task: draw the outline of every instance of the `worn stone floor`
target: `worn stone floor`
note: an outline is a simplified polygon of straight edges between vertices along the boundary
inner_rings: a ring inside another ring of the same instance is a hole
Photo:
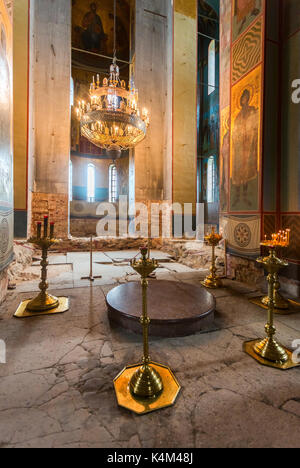
[[[66,314],[21,320],[11,318],[20,301],[30,297],[37,288],[38,280],[18,284],[17,290],[10,293],[0,312],[0,339],[7,343],[7,364],[0,364],[0,447],[81,447],[136,448],[140,447],[163,448],[222,447],[300,447],[300,367],[285,372],[261,366],[242,351],[243,341],[263,336],[267,313],[247,300],[258,292],[242,284],[226,280],[225,288],[213,292],[217,300],[217,309],[213,327],[205,332],[184,338],[168,339],[151,339],[151,355],[154,360],[170,366],[181,384],[182,389],[175,406],[144,416],[137,416],[117,406],[112,380],[126,365],[138,362],[142,352],[141,337],[109,327],[104,296],[120,282],[139,280],[127,263],[128,255],[111,252],[104,256],[99,255],[96,273],[104,277],[92,285],[80,281],[80,277],[88,272],[88,257],[84,254],[70,254],[68,258],[51,255],[53,270],[50,280],[53,293],[70,296],[71,308]],[[157,278],[198,284],[204,273],[175,263],[167,256],[163,256]],[[276,317],[279,339],[285,345],[291,347],[293,341],[300,338],[300,313]],[[57,262],[65,266],[57,268]]]

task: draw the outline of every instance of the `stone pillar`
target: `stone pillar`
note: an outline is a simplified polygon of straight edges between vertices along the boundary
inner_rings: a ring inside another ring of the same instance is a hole
[[[28,42],[29,14],[29,0],[16,0],[13,6],[13,99],[14,111],[13,116],[14,138],[14,232],[16,238],[25,238],[27,235],[27,177],[28,123],[28,90],[29,46]]]
[[[4,1],[0,0],[0,30],[1,34],[0,47],[0,94],[1,98],[0,111],[0,305],[5,297],[7,291],[8,279],[7,269],[13,258],[13,167],[12,144],[12,33],[11,10]]]
[[[56,223],[56,236],[61,237],[67,237],[69,233],[69,170],[70,148],[70,89],[71,67],[71,0],[32,0],[30,6],[31,10],[30,41],[30,90],[31,98],[30,107],[29,180],[29,234],[34,231],[36,222],[41,219],[44,214],[49,214],[51,220]]]
[[[136,23],[133,44],[133,53],[132,57],[135,82],[140,94],[140,108],[147,107],[150,112],[151,122],[146,139],[135,148],[135,174],[134,179],[131,172],[131,180],[135,179],[135,201],[146,203],[167,201],[171,202],[172,189],[172,4],[171,0],[135,0],[135,7]]]
[[[192,203],[194,206],[193,211],[195,215],[195,205],[197,198],[197,51],[198,37],[197,0],[174,0],[174,83],[173,134],[173,201],[180,204],[187,203]]]

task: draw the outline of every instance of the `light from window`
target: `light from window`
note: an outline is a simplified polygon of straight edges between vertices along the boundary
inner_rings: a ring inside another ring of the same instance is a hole
[[[207,202],[209,203],[213,203],[214,201],[215,180],[215,171],[214,160],[214,156],[210,156],[208,160],[207,173]]]
[[[71,107],[74,106],[74,80],[71,76],[70,87],[70,105]]]
[[[73,199],[73,172],[72,161],[70,161],[69,166],[69,201],[72,201]]]
[[[111,164],[109,170],[109,200],[111,203],[115,203],[117,200],[117,170],[115,165],[113,164]]]
[[[95,167],[93,164],[89,164],[88,166],[87,177],[87,198],[88,202],[94,202],[95,200]]]
[[[212,40],[209,45],[208,56],[208,95],[209,95],[214,92],[216,83],[215,81],[216,75],[215,77],[216,65],[216,41]]]

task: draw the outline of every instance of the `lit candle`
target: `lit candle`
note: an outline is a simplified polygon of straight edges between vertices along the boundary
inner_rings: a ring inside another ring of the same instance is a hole
[[[54,228],[55,224],[56,223],[52,222],[50,224],[50,238],[53,239],[54,237]]]
[[[39,222],[37,224],[37,238],[40,239],[41,237],[41,232],[42,224],[43,223]]]
[[[47,215],[45,216],[44,217],[44,238],[47,238],[48,234],[48,219],[49,219]]]

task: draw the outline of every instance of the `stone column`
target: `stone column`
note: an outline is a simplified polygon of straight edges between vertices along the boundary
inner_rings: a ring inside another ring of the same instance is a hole
[[[136,86],[140,94],[140,108],[147,107],[150,112],[151,122],[146,139],[135,150],[135,201],[145,203],[149,206],[151,202],[171,201],[172,193],[172,4],[171,0],[135,0],[135,10],[136,20],[133,44],[133,72]]]
[[[31,98],[30,107],[29,164],[29,235],[35,228],[35,223],[48,213],[52,221],[56,222],[56,236],[61,237],[67,237],[69,233],[69,202],[68,198],[69,188],[70,130],[70,88],[71,66],[71,0],[31,0],[30,41],[30,90]]]
[[[174,0],[174,80],[173,137],[174,144],[173,149],[173,201],[180,204],[187,203],[192,203],[194,206],[193,212],[195,213],[195,205],[197,198],[197,49],[198,39],[197,34],[198,30],[197,23],[197,0]]]

